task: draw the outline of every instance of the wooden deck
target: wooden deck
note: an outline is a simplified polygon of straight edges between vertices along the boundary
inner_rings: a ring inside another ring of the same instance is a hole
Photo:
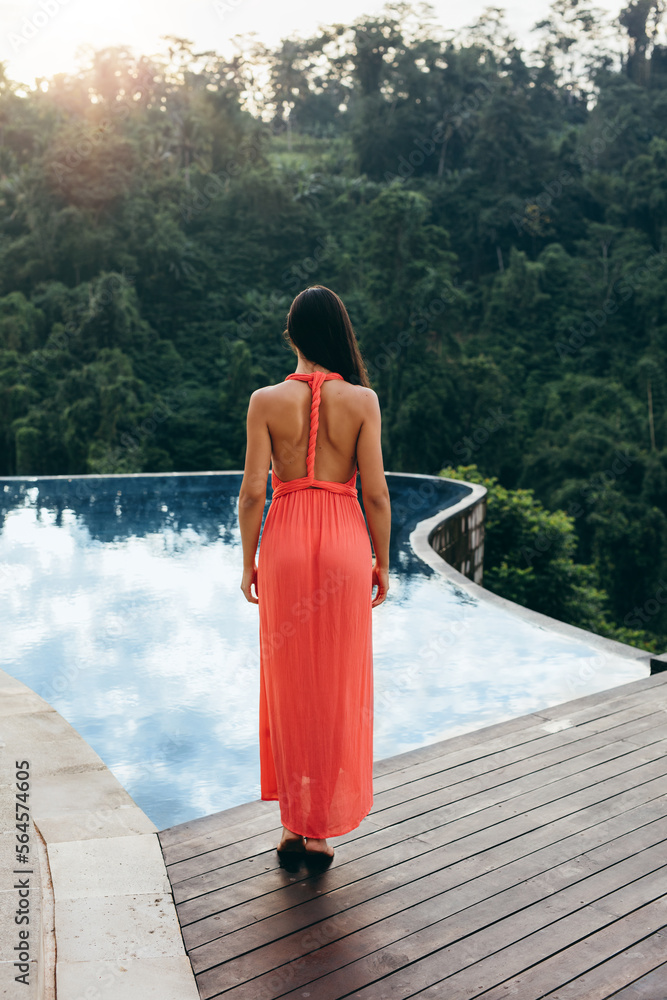
[[[330,840],[337,852],[332,866],[321,875],[290,875],[278,867],[274,848],[280,829],[277,803],[254,802],[161,831],[160,836],[185,941],[202,999],[265,1000],[282,997],[316,1000],[396,1000],[413,997],[447,1000],[604,1000],[667,1000],[667,672],[659,674],[375,763],[374,809],[355,832]]]

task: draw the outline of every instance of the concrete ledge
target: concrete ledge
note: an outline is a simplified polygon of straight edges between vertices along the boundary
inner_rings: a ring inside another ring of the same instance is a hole
[[[156,828],[81,735],[42,698],[7,673],[0,671],[0,804],[1,808],[0,911],[2,950],[0,954],[0,995],[17,996],[12,953],[16,928],[13,917],[17,902],[15,851],[15,760],[29,761],[30,865],[20,866],[30,870],[30,989],[21,988],[21,995],[32,1000],[75,1000],[92,995],[112,1000],[199,1000],[199,993],[183,941]]]
[[[558,620],[524,607],[489,591],[466,577],[445,561],[432,547],[437,531],[447,521],[460,515],[463,511],[480,502],[480,485],[458,480],[449,481],[471,487],[471,493],[453,505],[417,523],[409,537],[409,541],[416,555],[462,591],[474,596],[479,600],[490,603],[539,627],[587,644],[607,654],[643,663],[649,676],[651,654],[636,647],[610,639]],[[441,480],[447,477],[415,475],[421,479]]]

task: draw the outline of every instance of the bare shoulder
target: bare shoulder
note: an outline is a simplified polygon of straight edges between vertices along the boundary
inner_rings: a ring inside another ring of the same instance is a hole
[[[343,380],[329,381],[323,384],[335,387],[336,394],[346,399],[349,404],[358,407],[360,411],[367,413],[379,408],[379,402],[376,392],[371,388],[357,385]],[[294,380],[288,380],[264,386],[254,390],[250,397],[250,401],[255,406],[270,406],[274,401],[278,406],[281,402],[299,395],[302,391],[303,382]]]
[[[256,389],[250,394],[249,401],[249,409],[251,408],[255,410],[262,407],[269,400],[270,396],[269,397],[270,390],[274,388],[273,386],[265,386]]]
[[[362,386],[347,382],[337,382],[336,385],[339,389],[340,394],[346,401],[351,410],[356,413],[358,417],[364,420],[379,411],[379,403],[377,395],[375,391],[369,387]]]
[[[353,386],[354,390],[358,393],[361,404],[365,413],[379,413],[380,409],[379,403],[379,399],[376,392],[372,388],[363,386]]]
[[[274,400],[278,400],[285,397],[289,394],[291,382],[280,382],[275,384],[269,384],[255,389],[251,394],[250,399],[257,404],[269,404]]]

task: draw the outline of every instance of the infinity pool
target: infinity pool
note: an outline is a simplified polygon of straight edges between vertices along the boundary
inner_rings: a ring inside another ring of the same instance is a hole
[[[241,592],[242,552],[236,512],[241,473],[22,479],[0,479],[0,617],[2,624],[1,667],[40,694],[82,734],[159,829],[259,797],[258,711],[259,691],[258,606],[247,603]],[[642,666],[554,633],[472,597],[418,559],[407,542],[415,523],[460,500],[470,489],[450,481],[387,474],[393,515],[390,584],[387,600],[372,611],[375,682],[375,758],[381,758],[647,675]]]

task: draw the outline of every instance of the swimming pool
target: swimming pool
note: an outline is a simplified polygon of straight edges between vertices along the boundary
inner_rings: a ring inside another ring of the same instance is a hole
[[[2,624],[1,667],[40,694],[83,735],[159,829],[259,797],[258,714],[259,686],[258,607],[247,603],[240,590],[242,552],[236,511],[241,472],[157,475],[0,479],[0,612]],[[552,632],[476,599],[421,562],[407,541],[414,524],[465,497],[468,487],[435,477],[417,485],[414,477],[388,474],[392,511],[390,590],[386,601],[372,611],[375,682],[375,758],[381,758],[644,676],[642,666]]]

